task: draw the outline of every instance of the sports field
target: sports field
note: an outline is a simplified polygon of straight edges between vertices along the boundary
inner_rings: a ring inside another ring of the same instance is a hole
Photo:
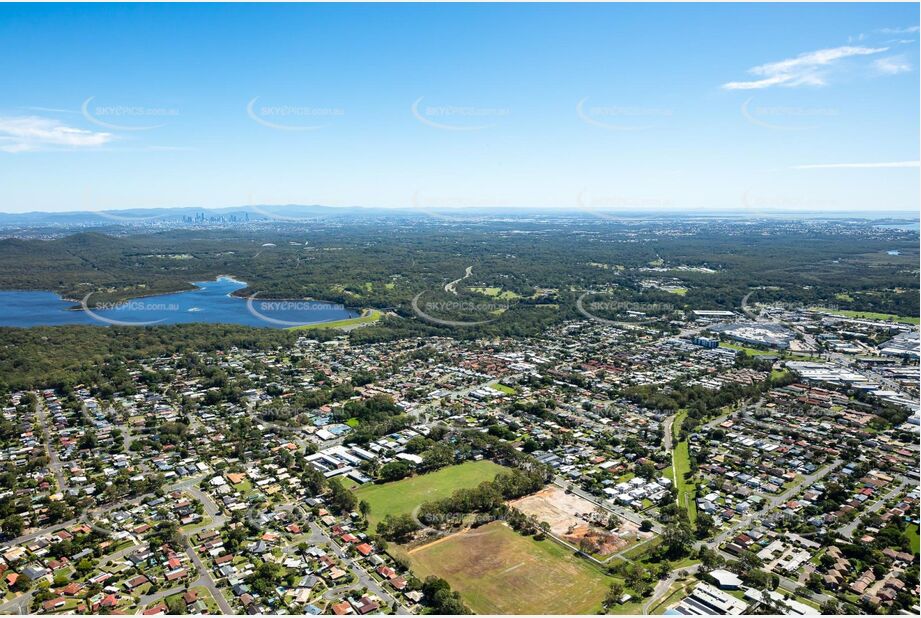
[[[356,326],[378,321],[384,316],[381,311],[374,309],[365,309],[360,316],[336,321],[327,322],[291,327],[292,330],[311,330],[320,329],[351,328]]]
[[[412,550],[409,554],[414,572],[421,578],[434,575],[444,578],[462,597],[465,603],[477,614],[592,614],[597,612],[613,579],[549,538],[539,541],[518,534],[503,523],[494,522],[478,528],[453,535]]]
[[[820,307],[810,307],[810,309],[850,318],[871,320],[892,321],[911,324],[919,324],[921,319],[916,316],[901,316],[894,314],[861,311],[845,310],[833,310]]]
[[[371,508],[369,520],[372,530],[388,514],[398,515],[412,512],[416,507],[424,502],[448,497],[457,489],[474,487],[484,481],[490,481],[499,473],[507,469],[488,460],[480,460],[447,467],[428,474],[420,475],[385,484],[366,484],[355,491],[356,498],[367,502]]]
[[[720,347],[727,348],[739,351],[742,351],[752,356],[773,355],[777,355],[779,351],[773,350],[764,350],[724,341],[719,344]]]
[[[517,293],[508,289],[504,291],[499,287],[470,287],[469,290],[473,292],[479,293],[487,296],[499,298],[499,299],[512,300],[522,297]]]

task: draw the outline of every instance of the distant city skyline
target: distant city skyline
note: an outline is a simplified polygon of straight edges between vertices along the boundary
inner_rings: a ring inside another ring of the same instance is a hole
[[[413,209],[512,208],[563,210],[917,212],[919,201],[919,6],[911,3],[859,4],[428,5],[0,5],[0,53],[8,60],[0,93],[0,212],[73,211],[176,207],[222,208],[253,204],[312,204]]]

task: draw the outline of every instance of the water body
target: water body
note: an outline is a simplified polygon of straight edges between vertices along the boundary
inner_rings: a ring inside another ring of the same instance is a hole
[[[909,223],[887,224],[878,224],[874,227],[885,229],[890,229],[904,231],[919,231],[921,228],[921,223],[917,222],[913,222]]]
[[[0,291],[0,326],[25,327],[79,324],[100,325],[132,325],[137,326],[188,323],[225,323],[270,328],[280,328],[340,320],[358,316],[357,312],[336,304],[317,301],[246,299],[230,295],[235,291],[243,288],[247,285],[230,277],[220,277],[213,281],[194,282],[195,290],[134,299],[112,306],[74,310],[81,305],[48,291]]]

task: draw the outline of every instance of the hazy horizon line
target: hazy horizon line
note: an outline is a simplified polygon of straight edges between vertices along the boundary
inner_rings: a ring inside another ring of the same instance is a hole
[[[597,207],[550,206],[503,206],[489,205],[420,207],[411,205],[397,206],[339,205],[314,203],[277,203],[273,204],[248,204],[221,206],[200,206],[190,205],[156,206],[96,209],[86,208],[67,210],[41,210],[13,211],[0,210],[0,216],[20,216],[46,214],[87,214],[141,211],[173,211],[188,210],[211,211],[279,208],[320,208],[334,210],[379,210],[397,212],[416,212],[420,214],[435,212],[480,212],[484,213],[510,211],[525,213],[559,213],[564,212],[588,214],[595,212],[648,213],[652,214],[689,213],[727,213],[758,215],[782,214],[865,215],[875,215],[869,218],[879,218],[895,215],[921,220],[921,210],[899,209],[884,210],[864,209],[815,209],[777,206],[773,207],[693,207],[683,208],[675,205],[657,207],[648,205]],[[270,215],[274,213],[260,213],[255,214]]]

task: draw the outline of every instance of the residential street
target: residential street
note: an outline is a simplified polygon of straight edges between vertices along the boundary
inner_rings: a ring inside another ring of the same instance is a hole
[[[838,533],[848,539],[852,538],[855,530],[865,515],[877,512],[882,508],[887,501],[893,498],[906,487],[913,484],[911,480],[903,476],[898,476],[896,480],[895,486],[889,490],[886,494],[864,509],[860,515],[852,521],[838,529]]]
[[[197,585],[202,585],[210,592],[215,599],[223,614],[234,614],[236,613],[224,597],[214,581],[209,570],[201,560],[188,538],[184,538],[185,550],[200,574]]]
[[[668,591],[671,587],[679,578],[679,573],[684,572],[689,575],[696,573],[700,569],[700,564],[696,564],[673,572],[665,579],[659,581],[656,585],[650,598],[643,606],[643,614],[648,615],[650,610]]]
[[[51,442],[51,424],[47,408],[39,393],[36,399],[35,410],[37,421],[42,430],[44,447],[49,458],[49,466],[56,480],[58,491],[62,492],[66,491],[67,486],[62,464],[59,459],[56,449]]]
[[[20,614],[22,615],[30,613],[30,606],[34,591],[30,590],[9,601],[0,604],[0,613],[5,614]]]
[[[322,540],[333,552],[339,558],[346,564],[359,581],[360,585],[364,587],[387,603],[397,608],[396,614],[406,614],[410,613],[390,593],[382,588],[378,583],[355,559],[347,557],[341,546],[333,539],[315,522],[311,521],[309,524],[312,535]]]
[[[792,487],[777,495],[768,497],[760,509],[750,513],[739,522],[735,524],[706,543],[710,548],[717,548],[730,538],[741,532],[759,517],[765,513],[773,510],[799,493],[804,488],[823,478],[843,462],[839,458],[814,473],[804,477]]]

